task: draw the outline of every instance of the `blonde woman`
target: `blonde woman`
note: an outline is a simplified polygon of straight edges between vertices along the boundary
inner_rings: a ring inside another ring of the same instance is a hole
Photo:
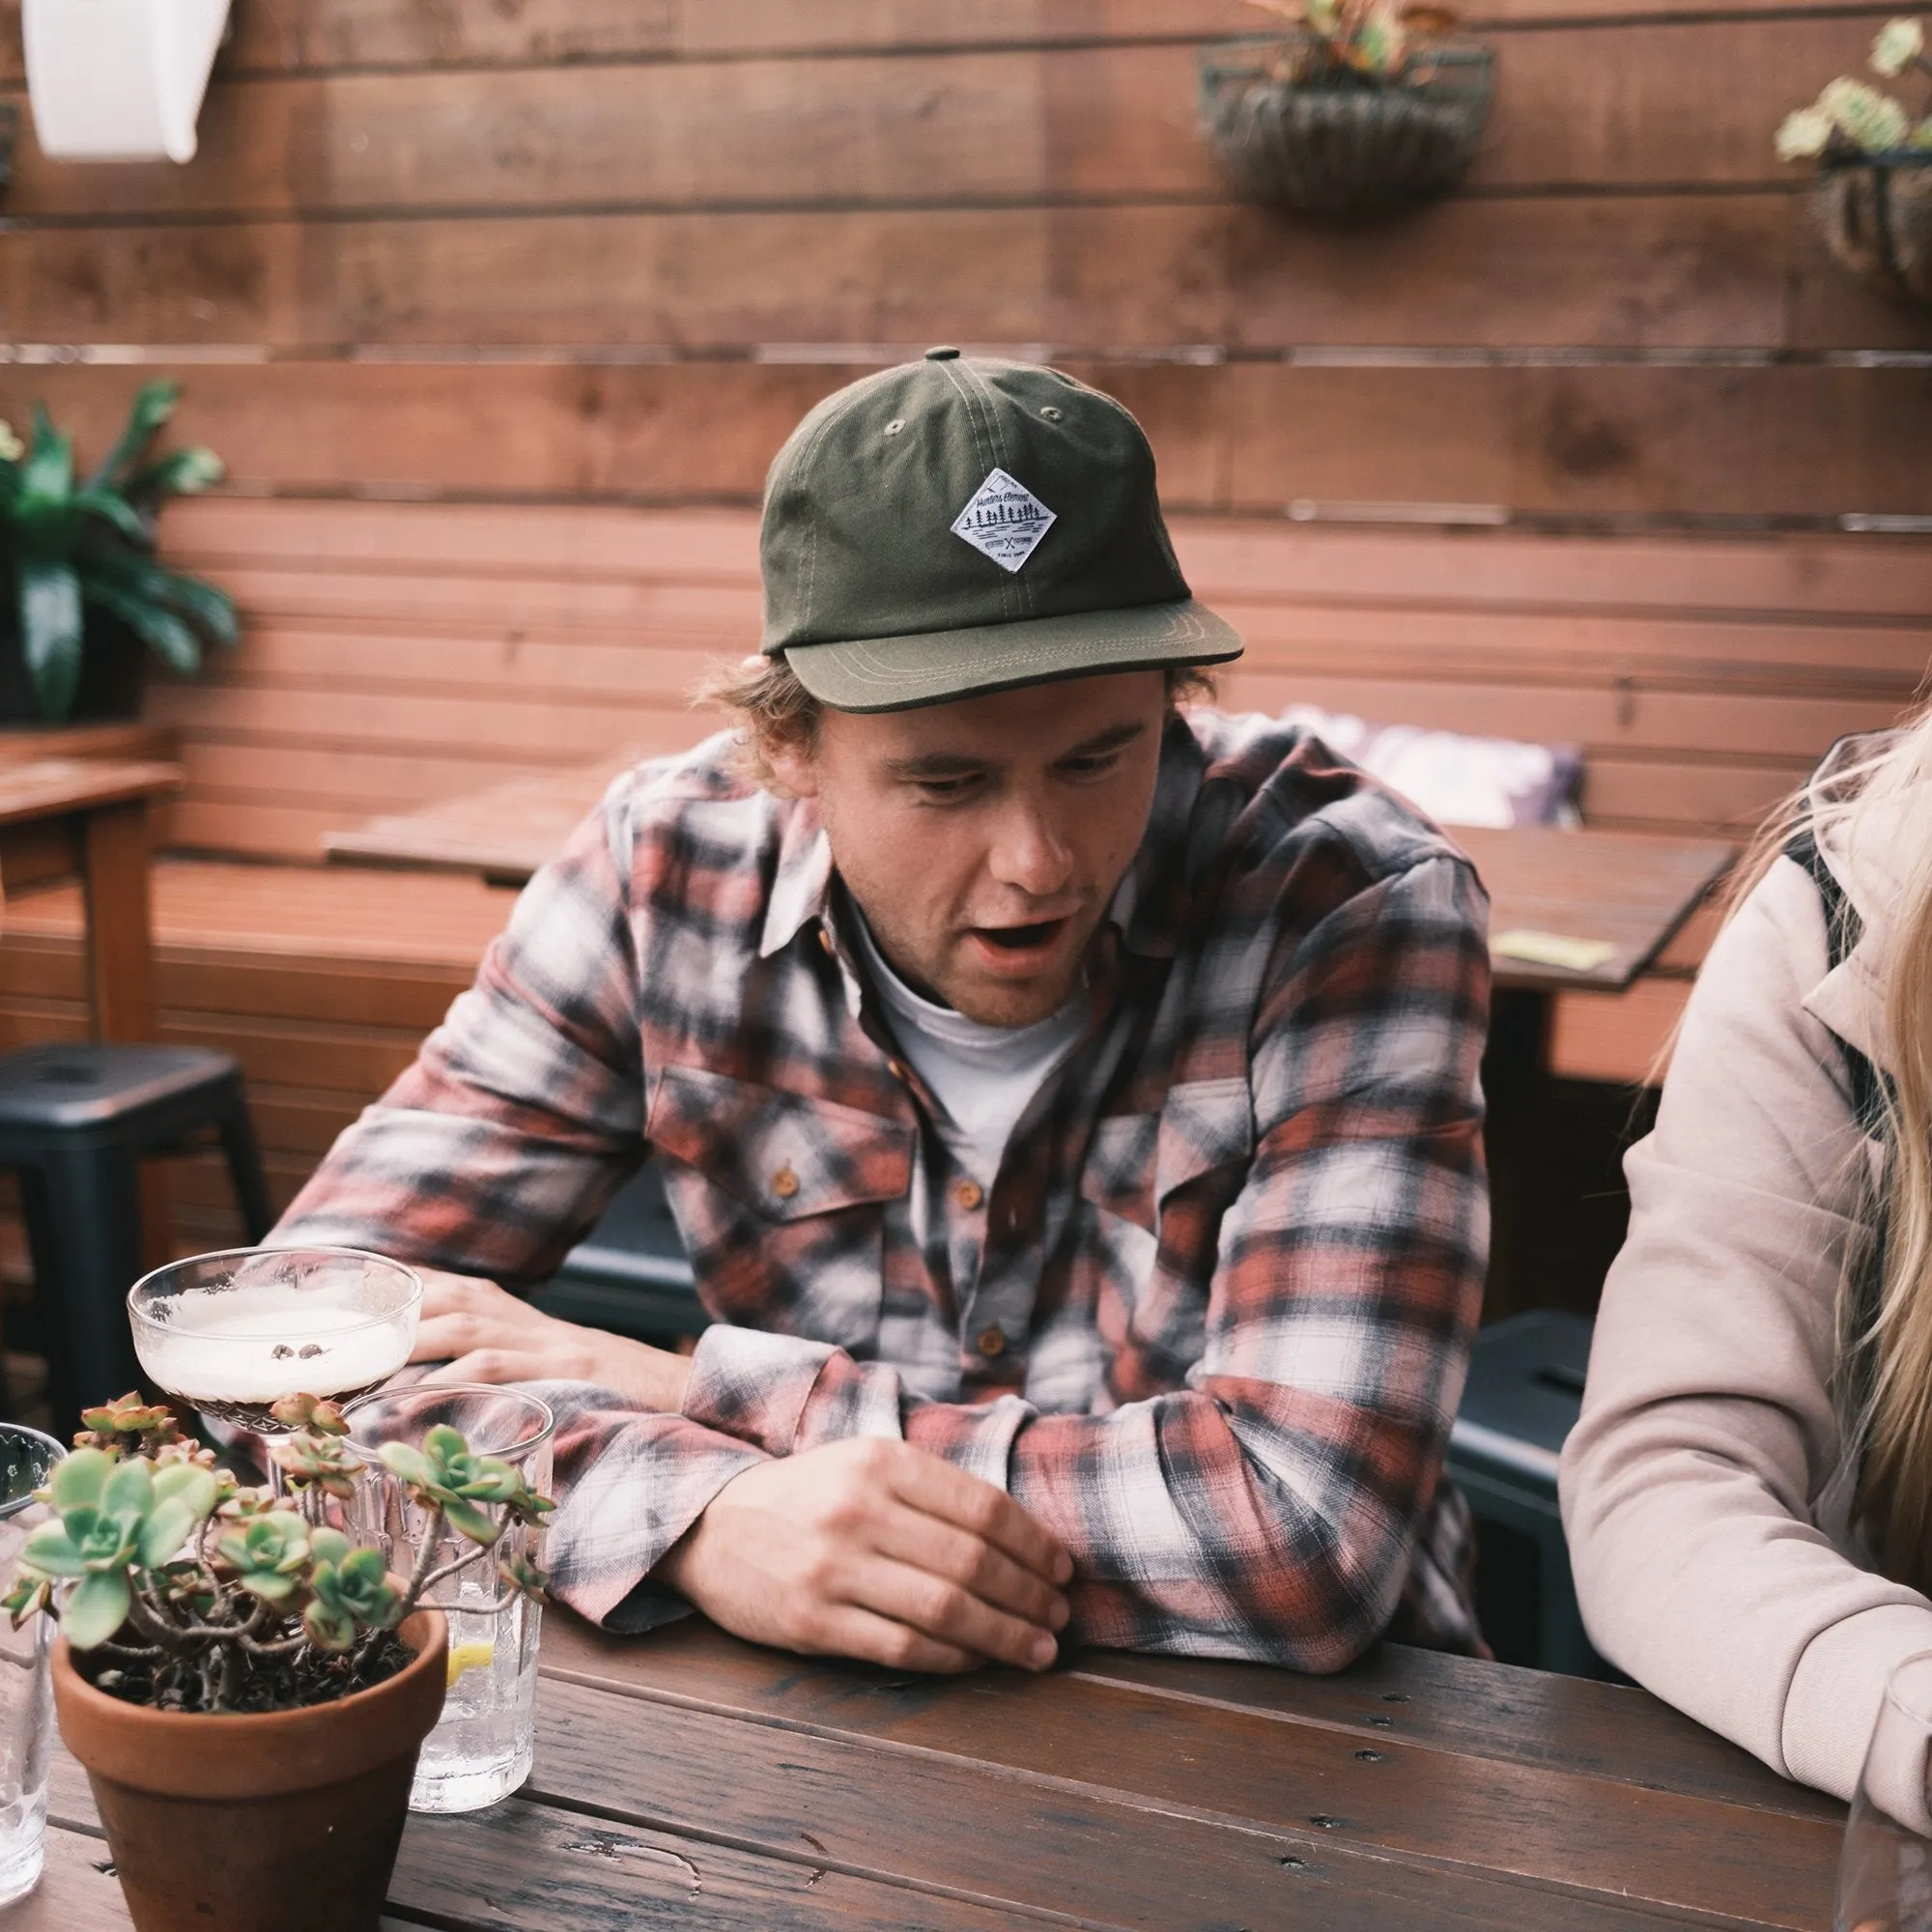
[[[1654,1133],[1631,1152],[1632,1230],[1605,1286],[1582,1415],[1562,1461],[1564,1513],[1586,1626],[1602,1652],[1650,1689],[1793,1778],[1847,1798],[1854,1792],[1889,1668],[1932,1644],[1932,711],[1896,732],[1842,743],[1759,843],[1688,1007]]]

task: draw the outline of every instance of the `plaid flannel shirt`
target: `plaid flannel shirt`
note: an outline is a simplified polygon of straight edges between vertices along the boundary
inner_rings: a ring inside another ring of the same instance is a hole
[[[726,737],[626,775],[522,896],[507,927],[410,1071],[341,1138],[273,1237],[353,1244],[520,1286],[545,1277],[649,1151],[658,1158],[712,1325],[698,1341],[681,1414],[648,1413],[585,1383],[535,1384],[558,1408],[559,1508],[549,1541],[556,1593],[590,1618],[636,1630],[675,1612],[647,1573],[731,1478],[754,1463],[856,1435],[900,1436],[1005,1489],[1070,1548],[1076,1641],[1334,1669],[1386,1630],[1451,1648],[1478,1645],[1463,1581],[1467,1514],[1438,1471],[1479,1307],[1488,1238],[1478,1074],[1487,1020],[1486,904],[1470,866],[1432,825],[1316,740],[1271,720],[1196,712],[1168,725],[1150,825],[1090,955],[1091,1026],[1022,1117],[962,1244],[948,1153],[866,987],[814,808],[775,799],[730,774]]]

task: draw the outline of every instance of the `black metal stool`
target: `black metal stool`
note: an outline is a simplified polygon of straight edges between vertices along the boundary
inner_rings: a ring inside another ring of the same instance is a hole
[[[18,1171],[58,1429],[71,1429],[82,1406],[112,1398],[141,1383],[125,1307],[127,1292],[144,1270],[137,1163],[142,1157],[184,1151],[199,1137],[213,1133],[224,1151],[249,1242],[266,1237],[273,1218],[238,1064],[227,1054],[205,1049],[132,1045],[51,1044],[0,1058],[0,1165]]]

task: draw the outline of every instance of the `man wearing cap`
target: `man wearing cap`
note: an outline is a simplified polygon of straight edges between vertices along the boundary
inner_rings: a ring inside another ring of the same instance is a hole
[[[1468,865],[1427,821],[1307,737],[1268,720],[1175,707],[1239,640],[1189,596],[1157,507],[1151,451],[1123,408],[1056,371],[938,351],[843,388],[809,413],[772,466],[761,540],[767,620],[760,661],[715,685],[741,729],[627,775],[521,898],[507,929],[409,1073],[343,1137],[273,1237],[380,1248],[434,1268],[417,1354],[459,1378],[533,1383],[559,1409],[559,1508],[549,1552],[557,1595],[615,1630],[641,1630],[694,1604],[747,1637],[924,1669],[1051,1662],[1062,1639],[1335,1669],[1385,1631],[1451,1647],[1477,1643],[1462,1578],[1467,1519],[1438,1471],[1479,1304],[1488,1233],[1477,1079],[1488,1006],[1484,898]],[[712,1324],[688,1358],[546,1318],[503,1289],[544,1279],[648,1151],[658,1161]]]

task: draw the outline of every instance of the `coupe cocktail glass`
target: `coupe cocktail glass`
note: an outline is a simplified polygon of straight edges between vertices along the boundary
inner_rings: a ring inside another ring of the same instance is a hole
[[[227,1250],[183,1260],[148,1274],[129,1291],[128,1305],[136,1353],[149,1379],[178,1403],[249,1431],[268,1444],[289,1433],[272,1417],[274,1403],[297,1392],[345,1403],[379,1386],[408,1362],[416,1333],[423,1287],[413,1270],[393,1260],[351,1248],[298,1248]]]

